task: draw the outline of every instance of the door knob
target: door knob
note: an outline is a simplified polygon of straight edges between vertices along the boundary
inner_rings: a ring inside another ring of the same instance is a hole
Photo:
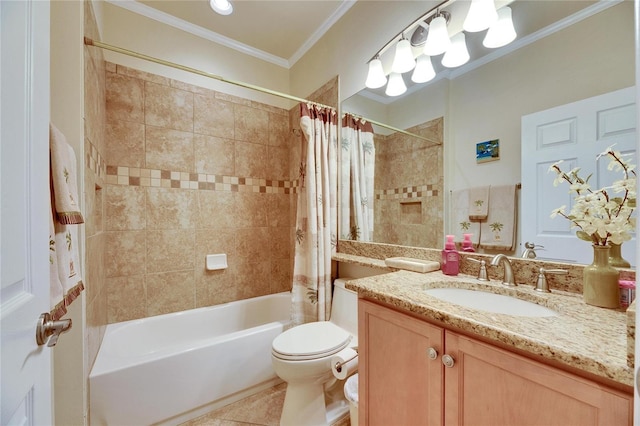
[[[61,334],[69,330],[72,326],[72,320],[68,319],[53,321],[48,313],[42,313],[39,318],[36,329],[36,340],[38,345],[43,345],[46,343],[48,347],[52,347],[56,345],[58,339]]]

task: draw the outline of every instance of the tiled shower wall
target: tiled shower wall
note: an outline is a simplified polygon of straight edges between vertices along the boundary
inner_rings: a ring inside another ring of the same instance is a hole
[[[106,152],[107,168],[105,201],[106,263],[108,319],[110,323],[222,303],[291,289],[293,242],[291,203],[295,182],[291,177],[291,141],[298,140],[291,131],[289,111],[114,64],[106,63]],[[228,261],[228,269],[214,271],[205,270],[205,255],[226,253]]]
[[[431,139],[427,141],[399,133],[386,136],[374,136],[376,155],[374,189],[375,193],[374,212],[375,223],[374,230],[374,241],[392,244],[420,247],[440,247],[444,238],[443,231],[443,147],[443,118],[439,118],[408,129],[408,131]]]

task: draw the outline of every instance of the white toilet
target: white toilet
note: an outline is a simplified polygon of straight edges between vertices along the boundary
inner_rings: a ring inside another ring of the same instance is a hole
[[[272,364],[277,375],[288,384],[280,424],[284,426],[325,425],[333,423],[349,412],[349,404],[343,393],[344,380],[337,380],[333,375],[330,360],[333,355],[348,347],[357,348],[357,293],[346,289],[344,285],[348,278],[335,279],[330,320],[303,324],[289,329],[275,338],[272,344]]]

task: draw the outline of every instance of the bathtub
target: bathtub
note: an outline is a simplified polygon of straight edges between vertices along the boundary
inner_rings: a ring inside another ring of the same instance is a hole
[[[243,300],[225,304],[108,325],[97,358],[89,376],[90,414],[92,425],[127,425],[178,424],[282,382],[271,368],[271,345],[274,338],[289,326],[291,295],[287,292]]]

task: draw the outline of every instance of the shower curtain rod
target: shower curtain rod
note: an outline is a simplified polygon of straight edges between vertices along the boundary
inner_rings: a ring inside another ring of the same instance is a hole
[[[312,104],[321,107],[336,110],[336,108],[316,102],[284,93],[268,89],[255,85],[225,78],[224,77],[179,64],[167,61],[133,51],[108,44],[93,40],[84,36],[84,45],[93,46],[123,54],[152,62],[203,76],[227,83],[265,93],[294,101]]]
[[[255,85],[225,78],[224,77],[179,64],[157,58],[94,40],[84,36],[84,45],[93,46],[129,56],[185,71],[227,83],[269,94],[294,101],[312,104],[321,107],[336,110],[336,108],[313,101],[276,91],[268,89]],[[350,113],[359,118],[385,128],[431,142],[438,143],[429,139],[370,119]]]
[[[375,125],[397,132],[407,135],[430,142],[436,145],[442,145],[442,143],[438,142],[426,137],[422,136],[391,126],[368,118],[360,115],[346,111],[342,113],[343,118],[346,113],[354,117],[362,120],[367,121]]]

